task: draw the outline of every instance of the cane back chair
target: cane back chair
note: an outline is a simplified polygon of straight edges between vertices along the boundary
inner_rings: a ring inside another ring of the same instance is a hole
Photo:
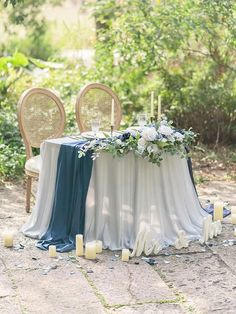
[[[65,123],[65,114],[64,107],[59,97],[51,90],[43,88],[30,88],[23,93],[18,103],[18,118],[19,128],[25,145],[26,153],[25,173],[26,175],[26,211],[30,212],[30,202],[32,191],[31,192],[33,178],[38,178],[41,166],[41,159],[40,155],[34,156],[32,148],[39,148],[42,142],[47,139],[60,137],[64,131]]]
[[[80,132],[83,132],[91,130],[91,120],[94,118],[100,118],[100,129],[105,130],[110,130],[111,124],[111,109],[112,99],[114,99],[114,130],[118,129],[120,125],[122,115],[120,102],[116,94],[108,87],[100,83],[90,83],[81,89],[77,99],[75,108],[76,114],[76,118],[77,122]]]

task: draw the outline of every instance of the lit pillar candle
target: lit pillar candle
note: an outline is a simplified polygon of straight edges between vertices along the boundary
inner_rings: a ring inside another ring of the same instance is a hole
[[[95,240],[96,249],[96,253],[102,253],[102,248],[103,244],[102,241],[98,240],[96,242]]]
[[[88,242],[87,244],[86,242],[85,249],[85,258],[88,259],[96,259],[96,243],[94,242]]]
[[[49,257],[52,258],[56,257],[57,256],[56,247],[55,245],[50,245],[49,248]]]
[[[161,95],[159,95],[158,98],[158,120],[161,120]]]
[[[114,99],[112,99],[111,112],[111,126],[114,126],[114,112],[115,104]]]
[[[231,214],[231,220],[232,224],[236,224],[236,214]]]
[[[129,261],[130,251],[127,249],[122,249],[122,253],[121,260],[125,262]]]
[[[83,256],[83,235],[81,234],[77,234],[76,237],[76,256]]]
[[[12,247],[13,245],[13,233],[7,232],[5,234],[4,232],[3,238],[4,242],[4,246],[7,247]]]
[[[154,91],[152,91],[151,94],[151,112],[150,113],[151,117],[154,117]]]
[[[223,219],[223,202],[217,201],[214,204],[214,221],[218,221],[218,220],[222,221]]]

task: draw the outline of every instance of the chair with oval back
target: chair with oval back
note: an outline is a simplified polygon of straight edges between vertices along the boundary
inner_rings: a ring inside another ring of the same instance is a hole
[[[30,88],[23,93],[18,103],[18,121],[21,134],[25,145],[26,153],[25,174],[26,172],[26,211],[30,212],[30,206],[32,178],[38,178],[41,166],[41,159],[40,155],[33,156],[32,148],[39,148],[42,142],[47,139],[60,137],[64,131],[65,125],[65,111],[61,100],[53,91],[43,88]]]
[[[76,107],[75,107],[77,123],[81,133],[82,132],[91,130],[91,120],[96,117],[100,119],[100,129],[105,130],[110,130],[111,124],[111,109],[112,99],[114,99],[114,130],[118,129],[120,125],[122,115],[120,102],[116,94],[108,87],[103,84],[99,83],[90,83],[81,89],[76,102]]]

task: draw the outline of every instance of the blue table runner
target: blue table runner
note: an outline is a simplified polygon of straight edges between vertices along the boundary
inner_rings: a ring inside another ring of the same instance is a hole
[[[58,159],[54,198],[51,218],[47,232],[43,235],[36,245],[39,249],[47,250],[50,245],[56,245],[58,252],[65,252],[73,250],[75,247],[75,238],[76,234],[84,234],[85,214],[85,209],[87,193],[91,176],[93,161],[91,157],[92,152],[87,152],[85,156],[81,158],[78,158],[78,151],[81,145],[85,144],[85,141],[75,142],[77,143],[67,143],[61,145]]]

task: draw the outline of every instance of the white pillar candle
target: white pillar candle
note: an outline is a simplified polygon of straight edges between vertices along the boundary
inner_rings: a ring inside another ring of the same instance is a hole
[[[217,226],[217,235],[221,234],[222,230],[222,225],[220,220],[219,220],[216,222]]]
[[[223,219],[223,202],[219,201],[216,201],[214,204],[214,221],[218,221],[218,220],[222,221]]]
[[[213,224],[214,226],[213,230],[214,228],[214,236],[215,238],[218,234],[218,221],[215,221]]]
[[[208,225],[209,227],[208,217],[204,217],[203,220],[202,236],[201,243],[204,243],[208,241],[209,237],[209,229]]]
[[[114,100],[112,97],[111,111],[111,126],[114,126],[114,111],[115,105]]]
[[[49,257],[52,258],[56,257],[57,256],[56,247],[55,245],[50,245],[49,248]]]
[[[96,242],[95,240],[96,249],[96,253],[102,253],[102,249],[103,245],[102,241],[98,240]]]
[[[4,246],[7,247],[12,247],[13,245],[13,233],[9,232],[5,232],[7,233],[4,233],[3,238],[4,242]]]
[[[88,242],[87,244],[86,242],[85,249],[85,258],[88,259],[96,259],[96,243],[94,242]]]
[[[232,224],[236,224],[236,214],[231,214],[231,220]]]
[[[236,227],[234,230],[234,236],[236,236]]]
[[[161,95],[159,95],[158,98],[158,120],[161,120]]]
[[[152,91],[151,94],[151,112],[150,113],[151,117],[154,117],[154,91]]]
[[[207,225],[208,235],[208,239],[211,238],[211,235],[213,238],[211,230],[212,220],[212,215],[208,215],[207,217],[208,221],[208,227]]]
[[[125,262],[129,261],[130,252],[129,249],[122,249],[122,253],[121,260]]]
[[[236,206],[232,206],[231,209],[231,214],[236,214]]]
[[[76,256],[83,256],[83,235],[81,234],[77,234],[76,237]]]

